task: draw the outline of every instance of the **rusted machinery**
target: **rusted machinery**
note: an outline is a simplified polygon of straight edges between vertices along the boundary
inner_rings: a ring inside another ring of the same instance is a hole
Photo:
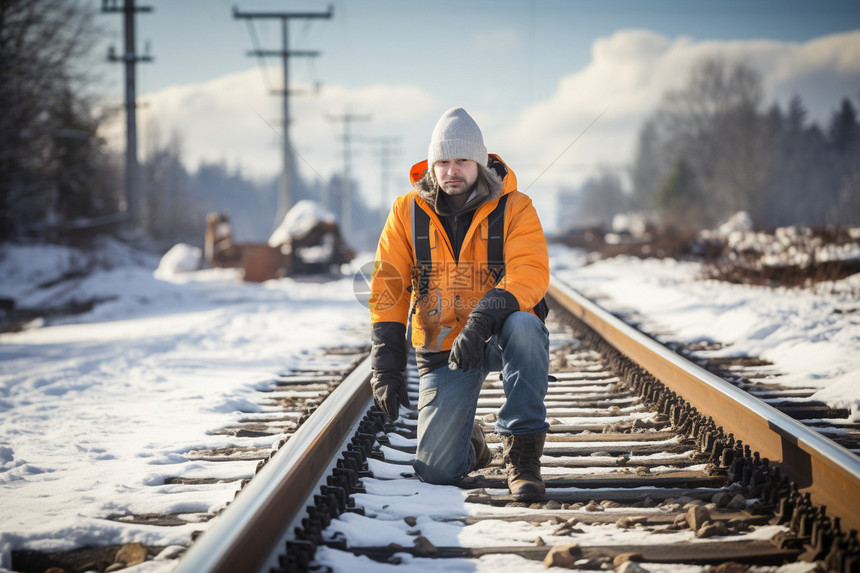
[[[272,235],[268,243],[238,243],[234,241],[231,222],[228,213],[211,213],[207,215],[204,254],[206,263],[212,267],[240,267],[245,281],[260,282],[284,276],[327,273],[352,260],[356,254],[342,240],[338,226],[334,219],[312,201],[300,201],[287,214],[282,223]]]

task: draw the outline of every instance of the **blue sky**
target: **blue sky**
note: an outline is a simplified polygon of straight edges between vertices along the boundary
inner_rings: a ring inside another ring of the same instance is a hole
[[[155,11],[138,16],[138,41],[150,40],[156,61],[141,68],[141,89],[152,91],[174,84],[202,81],[250,67],[256,60],[244,55],[253,46],[246,22],[231,17],[234,5],[243,11],[325,12],[332,5],[335,16],[330,20],[294,21],[290,27],[292,48],[321,50],[322,54],[312,66],[298,58],[292,59],[296,75],[314,75],[321,81],[360,82],[397,79],[409,72],[432,69],[443,73],[442,62],[449,61],[465,67],[467,59],[491,55],[483,42],[503,42],[503,53],[514,77],[521,82],[532,78],[534,97],[548,94],[560,74],[585,65],[593,39],[627,28],[645,28],[671,37],[688,35],[698,39],[764,39],[802,41],[828,34],[860,28],[860,3],[852,0],[718,0],[490,0],[417,2],[412,0],[325,1],[217,0],[136,0],[138,4],[152,6]],[[255,25],[265,48],[280,45],[279,23],[257,21]],[[98,21],[118,48],[122,44],[121,19],[116,15],[102,15]],[[100,7],[100,0],[91,0],[94,8]]]
[[[371,115],[372,120],[356,127],[355,171],[368,201],[379,202],[380,174],[372,146],[360,143],[360,137],[401,137],[392,183],[401,192],[408,190],[408,167],[424,156],[431,129],[444,109],[461,104],[480,122],[489,150],[500,152],[520,175],[521,188],[530,182],[548,210],[557,187],[576,184],[600,166],[620,169],[632,159],[638,127],[666,90],[679,88],[694,59],[710,55],[749,62],[763,69],[768,101],[784,102],[796,92],[806,100],[813,118],[824,119],[843,97],[858,97],[860,88],[860,20],[860,2],[843,0],[801,1],[598,0],[362,1],[334,0],[332,20],[294,21],[290,24],[290,50],[320,50],[320,58],[290,58],[293,87],[323,86],[318,97],[292,97],[291,140],[303,159],[302,174],[327,178],[340,168],[339,127],[324,118],[347,111]],[[155,12],[138,15],[139,48],[149,39],[155,62],[139,66],[138,90],[148,107],[141,111],[141,149],[153,141],[156,121],[161,140],[177,132],[189,163],[222,159],[252,175],[263,176],[278,173],[279,98],[266,95],[267,86],[281,87],[280,61],[269,57],[266,68],[245,53],[255,47],[246,21],[232,19],[233,5],[244,11],[325,11],[330,3],[319,1],[182,1],[150,0]],[[122,100],[122,67],[104,62],[102,90],[108,102]],[[253,26],[263,49],[280,49],[280,25],[257,20]],[[122,46],[121,19],[116,15],[99,15],[105,45]],[[605,114],[562,158],[551,163],[601,111]],[[101,0],[88,0],[97,11]]]

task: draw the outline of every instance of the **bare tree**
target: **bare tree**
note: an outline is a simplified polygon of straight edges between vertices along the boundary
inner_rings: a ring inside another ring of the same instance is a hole
[[[853,104],[846,98],[833,114],[826,130],[807,123],[806,110],[799,97],[792,98],[785,113],[775,104],[765,113],[759,109],[763,97],[759,73],[743,64],[729,64],[716,58],[697,63],[683,89],[668,93],[640,132],[639,145],[633,169],[634,205],[639,208],[658,207],[665,217],[683,226],[694,224],[713,227],[738,210],[748,211],[759,226],[841,224],[860,222],[858,175],[860,171],[860,124]]]
[[[742,63],[730,64],[720,58],[702,60],[693,67],[685,87],[667,94],[656,112],[654,119],[657,131],[667,148],[668,155],[676,159],[683,158],[696,177],[701,192],[702,210],[705,225],[715,224],[738,210],[757,211],[756,193],[763,180],[763,167],[767,160],[757,108],[762,98],[762,81],[758,72]]]
[[[85,88],[82,62],[91,51],[95,37],[92,13],[73,0],[3,0],[0,4],[0,214],[0,240],[25,235],[43,236],[46,229],[60,221],[116,209],[110,191],[100,188],[96,175],[100,168],[102,142],[95,136],[99,121],[92,114]]]

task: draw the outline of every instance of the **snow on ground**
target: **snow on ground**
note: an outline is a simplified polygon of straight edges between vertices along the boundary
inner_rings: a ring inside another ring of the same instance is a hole
[[[708,352],[708,356],[754,356],[774,362],[772,369],[780,373],[779,381],[782,385],[821,388],[814,397],[835,406],[850,407],[855,420],[860,417],[860,302],[853,293],[860,291],[860,273],[836,283],[822,284],[814,289],[776,289],[699,279],[701,265],[695,262],[619,257],[586,264],[587,256],[553,244],[551,251],[552,272],[562,281],[593,299],[610,312],[633,313],[642,321],[641,328],[665,341],[689,342],[704,341],[718,342],[726,345],[720,351]]]
[[[107,299],[88,313],[40,322],[21,332],[0,335],[0,567],[10,567],[10,550],[24,547],[46,551],[135,541],[150,545],[186,545],[193,530],[205,529],[205,523],[163,528],[107,521],[109,515],[216,511],[232,498],[239,482],[199,486],[163,484],[166,477],[195,475],[239,480],[252,476],[257,462],[204,462],[187,460],[183,451],[232,445],[271,447],[273,438],[239,438],[209,434],[256,410],[256,389],[271,386],[275,374],[299,368],[346,365],[350,357],[322,356],[320,348],[342,345],[366,346],[369,320],[367,311],[353,296],[351,274],[335,281],[294,278],[258,284],[244,283],[233,270],[213,269],[172,275],[162,269],[159,280],[153,273],[157,259],[112,260],[85,277],[40,289],[32,288],[67,272],[82,256],[68,249],[26,247],[8,255],[0,265],[14,281],[4,281],[0,296],[14,296],[22,307],[55,306],[74,300]]]
[[[209,434],[256,409],[255,390],[269,386],[276,372],[315,366],[343,366],[343,357],[321,355],[320,348],[340,344],[367,345],[368,312],[354,297],[351,275],[338,280],[287,278],[259,284],[243,283],[232,270],[215,269],[173,272],[178,269],[194,269],[193,253],[178,251],[155,273],[159,261],[107,240],[90,254],[59,247],[19,247],[2,251],[0,297],[14,298],[20,307],[55,309],[96,301],[88,313],[40,319],[21,332],[0,334],[0,568],[9,566],[11,549],[61,550],[86,545],[108,545],[134,541],[152,545],[184,545],[201,524],[166,528],[122,523],[106,519],[109,515],[216,511],[232,498],[238,483],[198,486],[163,484],[166,477],[181,475],[240,479],[251,476],[256,462],[213,463],[188,460],[182,453],[190,449],[242,445],[272,446],[271,438],[235,438]],[[698,264],[621,258],[588,264],[584,253],[552,245],[551,264],[558,278],[591,296],[613,311],[637,311],[646,329],[676,341],[714,340],[728,345],[715,354],[746,354],[772,360],[783,384],[818,387],[821,399],[851,406],[856,417],[860,403],[860,302],[845,295],[743,286],[698,280]],[[857,292],[860,275],[833,286],[834,292]],[[168,571],[172,566],[164,561],[141,564],[137,571]],[[341,558],[356,566],[355,559],[325,549],[321,558],[334,564]],[[423,488],[440,502],[458,490]],[[467,541],[477,544],[484,533],[474,526]],[[481,568],[498,568],[496,558],[483,558]]]

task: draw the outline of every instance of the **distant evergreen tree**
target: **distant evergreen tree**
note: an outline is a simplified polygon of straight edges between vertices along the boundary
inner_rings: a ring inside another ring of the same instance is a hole
[[[789,225],[860,224],[860,126],[855,105],[844,98],[825,128],[809,122],[807,109],[799,96],[792,97],[785,112],[775,103],[764,113],[757,108],[761,98],[761,80],[756,71],[741,64],[730,66],[723,62],[706,60],[693,67],[686,87],[668,93],[640,130],[639,143],[632,171],[634,205],[641,210],[651,204],[658,207],[667,222],[676,215],[683,224],[717,225],[738,210],[748,211],[757,224],[766,227]],[[692,188],[687,185],[689,173],[694,175]]]
[[[787,127],[788,131],[795,134],[802,133],[806,128],[806,123],[808,112],[800,97],[795,94],[791,99],[789,103],[789,107],[787,115]]]
[[[840,153],[848,153],[857,145],[860,138],[860,127],[857,120],[857,113],[853,105],[849,99],[846,98],[842,100],[840,108],[832,115],[828,133],[830,141],[835,150]]]
[[[860,128],[855,107],[849,99],[844,98],[840,107],[832,116],[828,133],[830,142],[837,155],[838,172],[840,176],[839,186],[834,189],[834,198],[831,208],[831,218],[834,222],[845,225],[860,225]]]
[[[657,198],[657,204],[666,219],[668,225],[683,229],[698,229],[702,227],[704,220],[703,202],[705,198],[701,197],[693,170],[685,159],[679,158],[671,171],[661,185]]]

